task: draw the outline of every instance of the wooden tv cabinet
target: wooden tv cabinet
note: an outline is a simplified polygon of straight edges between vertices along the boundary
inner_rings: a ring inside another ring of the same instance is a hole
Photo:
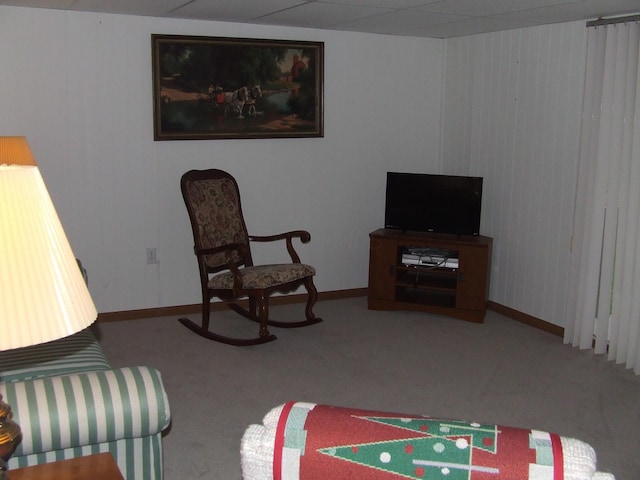
[[[445,315],[473,322],[480,323],[484,321],[488,296],[492,246],[493,238],[482,236],[462,236],[400,231],[388,229],[378,229],[370,234],[370,250],[368,300],[368,308],[374,310],[407,310],[422,311]],[[445,251],[448,262],[435,265],[417,265],[404,263],[402,257],[406,249],[436,249],[441,252]],[[457,267],[450,266],[457,262]]]

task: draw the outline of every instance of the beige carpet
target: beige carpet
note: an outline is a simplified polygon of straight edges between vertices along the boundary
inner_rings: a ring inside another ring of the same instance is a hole
[[[288,400],[294,400],[475,421],[541,429],[584,440],[597,449],[599,470],[615,473],[617,480],[638,480],[640,476],[640,378],[624,368],[565,345],[560,338],[489,311],[484,325],[416,312],[375,312],[366,309],[366,297],[320,302],[315,313],[325,319],[324,323],[301,329],[273,329],[279,340],[256,347],[234,347],[208,341],[187,330],[171,317],[98,324],[97,331],[112,366],[147,364],[161,369],[174,416],[171,429],[164,441],[165,480],[200,479],[240,480],[240,436],[250,423],[259,423],[266,411]],[[217,313],[224,327],[253,334],[258,326],[230,312]],[[302,304],[272,307],[272,317],[295,320],[303,315]]]

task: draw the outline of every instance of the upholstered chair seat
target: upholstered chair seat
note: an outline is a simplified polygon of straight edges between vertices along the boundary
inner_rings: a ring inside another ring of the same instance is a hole
[[[302,280],[306,277],[315,275],[315,269],[309,265],[298,263],[291,264],[278,264],[247,267],[239,270],[242,280],[241,288],[246,289],[264,289],[285,283]],[[209,288],[216,289],[231,289],[234,285],[234,275],[230,272],[224,272],[212,277],[208,283]]]

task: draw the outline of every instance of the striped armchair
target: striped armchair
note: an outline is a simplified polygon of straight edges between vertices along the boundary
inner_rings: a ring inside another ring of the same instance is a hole
[[[125,480],[162,480],[162,432],[170,423],[170,408],[160,373],[152,367],[138,366],[115,369],[111,368],[91,330],[87,329],[72,336],[45,344],[0,353],[0,393],[11,407],[16,421],[22,428],[22,439],[8,463],[9,469],[109,451],[114,456]]]

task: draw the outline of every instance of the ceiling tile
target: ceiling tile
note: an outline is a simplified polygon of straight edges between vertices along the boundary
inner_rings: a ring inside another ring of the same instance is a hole
[[[456,15],[442,14],[437,14],[406,10],[402,10],[359,19],[334,25],[332,28],[336,28],[342,30],[348,30],[365,31],[373,33],[390,34],[406,34],[411,31],[415,30],[439,23],[447,23],[464,19],[469,17]]]
[[[522,15],[517,12],[495,15],[495,19],[507,24],[512,25],[511,28],[517,28],[552,23],[566,22],[570,21],[592,19],[607,16],[611,11],[612,4],[616,3],[618,12],[627,8],[626,13],[631,13],[635,10],[637,11],[640,5],[638,0],[584,0],[575,4],[558,5],[551,7],[534,9],[528,10],[526,15]]]
[[[129,0],[75,0],[69,8],[71,10],[123,14],[153,16],[159,16],[184,4],[184,0],[137,0],[133,1]]]
[[[483,33],[511,29],[502,22],[496,20],[491,17],[479,17],[470,19],[442,24],[437,24],[415,29],[406,33],[406,35],[420,36],[436,38],[447,38],[458,37]]]
[[[168,16],[184,18],[196,18],[213,19],[223,21],[233,21],[237,22],[253,20],[274,12],[285,10],[307,3],[305,0],[262,0],[258,1],[252,0],[197,0],[187,3],[183,0],[182,2],[187,4],[171,12]]]
[[[75,2],[75,0],[13,0],[15,1],[7,0],[0,0],[0,5],[16,6],[27,7],[44,8],[57,9],[70,9]]]
[[[329,4],[325,2],[311,2],[292,9],[285,10],[260,18],[258,23],[264,23],[280,25],[288,25],[313,28],[327,28],[341,23],[384,13],[391,11],[390,9],[375,7],[360,7],[352,5],[333,4]]]
[[[488,16],[503,13],[523,11],[535,8],[546,7],[553,5],[567,3],[567,4],[576,3],[576,0],[471,0],[441,0],[436,3],[429,4],[414,8],[417,10],[431,12],[461,14],[475,16]]]
[[[403,9],[415,7],[431,3],[437,3],[442,0],[317,0],[318,3],[324,3],[348,5],[366,7],[378,7],[390,9]]]

